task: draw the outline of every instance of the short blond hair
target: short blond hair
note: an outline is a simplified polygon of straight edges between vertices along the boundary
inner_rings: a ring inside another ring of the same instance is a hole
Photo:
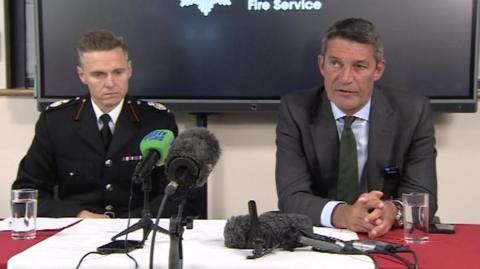
[[[116,48],[122,48],[126,58],[128,58],[127,46],[124,41],[123,37],[115,35],[114,33],[108,30],[97,30],[95,31],[87,32],[80,39],[77,51],[78,55],[78,59],[79,65],[82,65],[83,54],[88,52],[97,51],[107,51],[112,50]]]

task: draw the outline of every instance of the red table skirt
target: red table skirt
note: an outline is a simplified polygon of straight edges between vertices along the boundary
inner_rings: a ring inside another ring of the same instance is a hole
[[[480,269],[480,263],[476,255],[480,256],[480,225],[456,225],[456,233],[451,235],[445,234],[430,234],[430,241],[424,244],[409,244],[410,248],[416,252],[419,262],[419,269]],[[8,259],[18,253],[55,234],[60,231],[38,231],[36,239],[30,240],[12,240],[10,237],[10,232],[0,232],[0,269],[6,269],[7,265]],[[379,255],[375,255],[376,259],[381,269],[402,269],[406,267],[398,261]],[[403,244],[403,230],[396,229],[391,231],[379,239],[381,240]],[[411,254],[400,254],[411,262]]]
[[[10,258],[28,248],[34,245],[59,232],[59,229],[54,231],[37,231],[37,235],[35,239],[27,240],[12,240],[10,237],[10,231],[4,231],[0,232],[0,269],[6,269],[9,258]]]
[[[480,269],[480,263],[478,258],[480,255],[480,225],[456,225],[456,230],[455,234],[429,234],[429,242],[422,244],[408,244],[411,249],[416,253],[419,263],[419,269]],[[379,255],[375,255],[376,259],[381,269],[391,269],[406,268],[401,263],[385,256]],[[378,239],[386,241],[404,244],[403,237],[403,229],[395,229]],[[410,254],[400,255],[412,262],[412,257]]]

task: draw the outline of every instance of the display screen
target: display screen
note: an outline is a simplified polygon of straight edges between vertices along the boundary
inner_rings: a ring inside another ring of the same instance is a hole
[[[275,111],[281,96],[293,91],[320,86],[324,83],[317,67],[317,56],[320,52],[322,38],[328,27],[338,20],[350,17],[361,17],[373,22],[383,37],[387,66],[384,76],[378,83],[387,87],[410,90],[431,98],[435,110],[457,112],[476,111],[476,61],[477,1],[473,0],[298,0],[140,0],[36,0],[38,66],[36,84],[39,101],[46,102],[85,94],[87,89],[80,81],[76,72],[77,58],[76,48],[81,34],[96,29],[109,29],[125,38],[133,68],[133,75],[130,81],[130,94],[139,98],[160,101],[174,110],[196,112]]]

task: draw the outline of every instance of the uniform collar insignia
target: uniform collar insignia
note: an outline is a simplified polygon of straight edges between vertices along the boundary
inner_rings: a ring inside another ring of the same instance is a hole
[[[55,108],[63,104],[69,103],[69,102],[73,100],[71,99],[66,99],[62,100],[59,100],[53,103],[48,106],[47,106],[46,110],[53,108]]]
[[[147,105],[151,106],[159,110],[167,110],[167,109],[163,104],[154,102],[147,102]]]

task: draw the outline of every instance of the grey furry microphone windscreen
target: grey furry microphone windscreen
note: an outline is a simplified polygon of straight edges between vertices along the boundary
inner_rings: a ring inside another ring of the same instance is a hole
[[[206,183],[208,176],[216,164],[220,156],[221,152],[218,140],[216,138],[209,130],[203,127],[196,127],[183,131],[174,141],[165,162],[167,177],[170,181],[180,181],[182,180],[175,177],[183,170],[189,170],[191,179],[185,184],[192,185],[186,187],[200,187]],[[195,175],[191,175],[192,170],[195,170],[196,174]],[[178,182],[180,185],[185,182]],[[173,165],[177,163],[180,165]]]
[[[280,247],[291,244],[297,244],[297,238],[298,234],[309,235],[313,235],[313,226],[311,220],[307,216],[298,214],[285,214],[277,212],[267,212],[262,214],[258,218],[259,222],[258,229],[255,233],[257,237],[263,240],[265,248]],[[252,249],[253,245],[251,235],[251,219],[250,215],[245,215],[241,216],[232,216],[227,222],[224,229],[224,243],[227,248]]]

